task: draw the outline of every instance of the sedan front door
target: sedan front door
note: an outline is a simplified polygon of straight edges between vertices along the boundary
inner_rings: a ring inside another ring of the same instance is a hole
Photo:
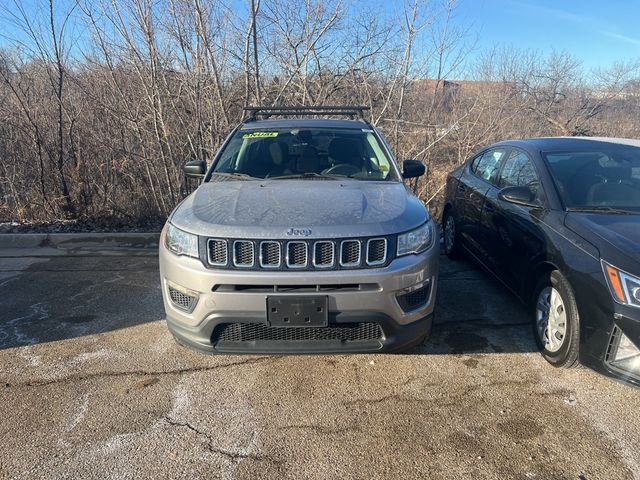
[[[503,282],[518,294],[522,293],[533,262],[539,258],[545,247],[544,235],[539,220],[544,211],[545,197],[533,162],[526,152],[515,149],[510,152],[501,171],[498,186],[489,190],[486,196],[484,210],[483,225],[486,232],[487,249],[490,253],[490,266]],[[533,202],[540,206],[523,206],[504,201],[497,197],[502,188],[514,186],[528,187],[531,191]]]

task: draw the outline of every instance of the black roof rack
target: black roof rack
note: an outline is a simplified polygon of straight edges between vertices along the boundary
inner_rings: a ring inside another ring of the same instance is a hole
[[[251,121],[256,120],[258,115],[266,119],[272,116],[303,116],[310,115],[347,116],[351,118],[360,118],[364,119],[364,111],[369,110],[368,106],[346,105],[324,105],[320,106],[248,106],[243,109],[249,114],[245,121]]]

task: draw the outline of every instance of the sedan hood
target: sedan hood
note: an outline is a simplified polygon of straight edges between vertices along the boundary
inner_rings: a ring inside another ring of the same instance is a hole
[[[307,238],[362,237],[393,234],[409,230],[423,224],[429,218],[425,208],[416,197],[410,194],[401,182],[375,182],[351,180],[290,180],[241,181],[225,181],[204,183],[178,206],[171,217],[171,222],[179,228],[199,235],[235,238],[291,238],[290,229],[298,229]]]
[[[566,215],[565,225],[599,249],[601,258],[623,269],[625,267],[619,264],[624,261],[630,261],[638,267],[640,255],[640,215],[598,214],[571,212]]]

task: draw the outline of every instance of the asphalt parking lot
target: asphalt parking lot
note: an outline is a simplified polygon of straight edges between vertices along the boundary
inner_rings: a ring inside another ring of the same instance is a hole
[[[436,324],[430,342],[404,355],[278,356],[208,356],[177,346],[164,325],[156,257],[128,255],[120,256],[0,257],[0,478],[272,478],[311,479],[426,478],[621,479],[640,478],[640,390],[611,381],[586,369],[554,370],[537,354],[523,306],[467,261],[449,262],[443,256]]]

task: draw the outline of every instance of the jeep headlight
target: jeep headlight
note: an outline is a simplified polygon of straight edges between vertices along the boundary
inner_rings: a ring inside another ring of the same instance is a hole
[[[640,278],[631,275],[603,261],[602,265],[607,282],[613,297],[617,302],[629,306],[640,307]]]
[[[397,256],[400,256],[410,254],[417,254],[423,252],[431,246],[433,239],[433,232],[432,223],[429,219],[426,223],[414,230],[398,235],[397,244]]]
[[[186,232],[174,226],[170,223],[166,224],[165,243],[168,249],[177,255],[183,255],[198,258],[198,239],[197,235]]]

